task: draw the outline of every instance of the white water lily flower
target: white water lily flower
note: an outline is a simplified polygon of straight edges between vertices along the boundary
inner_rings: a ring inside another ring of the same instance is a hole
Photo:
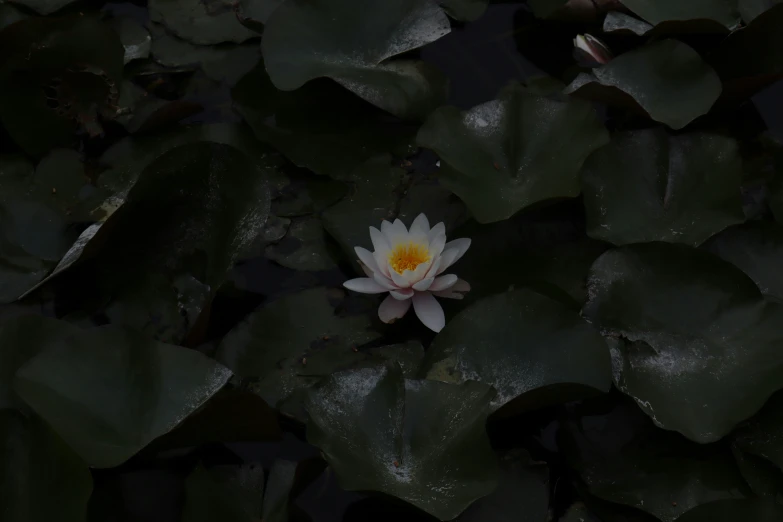
[[[446,243],[445,225],[441,222],[430,229],[428,218],[421,213],[411,225],[410,230],[398,219],[391,223],[383,220],[380,231],[374,227],[369,227],[374,253],[360,247],[354,247],[361,265],[368,277],[348,280],[344,284],[345,288],[358,292],[371,294],[388,292],[389,294],[379,307],[379,318],[387,324],[405,316],[412,303],[416,314],[424,325],[438,333],[445,326],[445,317],[442,307],[434,297],[463,299],[463,292],[470,291],[470,285],[453,274],[440,275],[462,257],[471,244],[471,239],[463,238]]]

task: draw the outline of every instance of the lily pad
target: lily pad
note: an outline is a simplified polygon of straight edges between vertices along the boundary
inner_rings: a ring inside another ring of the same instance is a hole
[[[778,522],[783,516],[783,506],[770,500],[762,499],[748,499],[746,500],[720,500],[697,507],[680,517],[676,522],[733,522],[744,519],[756,522]]]
[[[252,28],[257,27],[259,33],[263,32],[263,24],[266,24],[269,18],[277,7],[282,4],[285,0],[239,0],[240,12],[239,10],[240,19],[246,27]],[[255,23],[259,23],[258,26],[251,27],[247,23],[246,20],[251,20]]]
[[[0,353],[0,409],[21,407],[23,403],[17,398],[12,388],[13,377],[17,370],[38,353],[42,346],[54,342],[63,337],[78,331],[76,327],[66,322],[30,314],[25,314],[18,317],[4,320],[0,325],[0,345],[3,349]]]
[[[322,217],[323,226],[339,244],[349,259],[356,259],[354,248],[358,246],[370,248],[371,244],[369,230],[369,226],[380,226],[381,221],[393,217],[398,197],[394,192],[401,187],[404,170],[390,166],[391,160],[390,156],[379,156],[369,160],[355,169],[351,174],[354,181],[354,186],[342,201],[323,212]]]
[[[515,412],[568,402],[608,391],[611,386],[611,367],[608,348],[603,338],[571,309],[554,300],[527,289],[520,289],[485,298],[465,309],[450,321],[428,349],[421,372],[426,378],[459,384],[468,381],[479,381],[493,386],[498,392],[490,405],[493,412],[504,406]]]
[[[582,73],[563,91],[575,96],[616,105],[646,113],[652,119],[665,124],[674,129],[681,129],[698,117],[707,114],[722,92],[720,79],[713,68],[701,59],[698,53],[686,44],[672,39],[665,39],[630,51],[615,58],[603,66],[593,69],[591,73]]]
[[[709,57],[710,63],[718,73],[723,81],[726,94],[741,100],[745,100],[757,92],[783,78],[783,34],[779,29],[783,23],[783,3],[779,3],[759,15],[745,27],[729,35]]]
[[[27,417],[11,409],[2,409],[0,413],[0,501],[4,522],[50,522],[54,520],[65,522],[83,522],[86,518],[88,501],[92,491],[92,477],[87,465],[42,421],[35,416]]]
[[[284,2],[274,11],[264,27],[262,50],[267,72],[274,86],[285,91],[297,90],[310,80],[321,77],[331,78],[363,99],[401,118],[420,119],[446,100],[447,93],[447,79],[440,71],[425,62],[409,60],[386,61],[391,57],[407,52],[434,41],[451,32],[447,16],[436,3],[430,0],[365,0],[358,9],[356,0],[293,0]],[[362,27],[363,31],[355,31],[354,27]]]
[[[642,36],[652,29],[653,25],[629,15],[619,11],[610,11],[604,19],[602,30],[606,33],[633,34],[633,35]]]
[[[677,0],[620,0],[627,8],[654,25],[669,21],[679,21],[704,19],[717,21],[728,29],[732,29],[738,25],[739,19],[736,10],[736,3],[729,0],[694,0],[687,2],[681,2]]]
[[[150,0],[149,5],[150,17],[152,21],[162,23],[177,36],[192,43],[200,45],[209,45],[230,42],[240,43],[250,39],[258,37],[258,34],[244,27],[239,21],[231,3],[218,0],[209,2],[201,0]]]
[[[783,382],[783,336],[778,325],[783,319],[783,305],[766,301],[752,280],[732,265],[706,252],[679,245],[663,243],[650,243],[617,248],[606,253],[594,263],[588,280],[590,299],[583,309],[583,315],[606,335],[615,338],[612,349],[614,379],[619,389],[634,398],[645,412],[662,428],[678,431],[694,441],[705,443],[719,440],[739,423],[755,414]]]
[[[292,173],[287,172],[291,184],[282,188],[272,203],[272,211],[275,215],[285,217],[303,216],[321,212],[342,199],[348,192],[348,187],[346,183],[321,176],[316,176],[310,173],[303,173],[304,169],[298,169]]]
[[[774,6],[783,3],[783,0],[738,0],[738,8],[743,20],[747,23],[751,23],[754,19]]]
[[[256,66],[261,56],[257,42],[250,42],[241,45],[229,44],[215,46],[195,45],[170,34],[158,24],[151,24],[153,38],[150,52],[155,61],[164,66],[178,69],[185,68],[202,69],[209,78],[233,86],[246,74]]]
[[[315,271],[328,270],[337,266],[327,243],[327,235],[318,217],[299,218],[292,222],[285,237],[280,242],[266,247],[265,252],[266,257],[285,267],[297,270]]]
[[[582,503],[579,502],[572,505],[559,521],[561,522],[602,522],[599,518]]]
[[[85,330],[57,339],[43,340],[40,353],[18,370],[14,384],[15,392],[52,426],[63,439],[92,467],[113,467],[122,463],[154,439],[172,429],[222,387],[232,375],[230,371],[214,361],[195,351],[150,340],[138,332],[126,328],[109,326]]]
[[[124,81],[123,90],[119,100],[121,114],[115,120],[125,127],[127,131],[133,134],[158,130],[162,127],[170,126],[203,110],[201,105],[184,100],[175,100],[171,101],[158,98],[130,81]]]
[[[565,6],[568,0],[529,0],[528,5],[535,15],[540,18],[548,18]]]
[[[63,292],[70,300],[66,309],[94,313],[103,312],[114,322],[133,326],[160,340],[179,343],[190,330],[237,258],[261,230],[269,211],[269,188],[264,173],[243,153],[234,147],[212,142],[196,142],[173,148],[149,164],[128,193],[124,203],[100,229],[111,229],[111,234],[103,234],[103,243],[95,256],[71,269],[75,276],[64,282]],[[74,281],[79,281],[79,292],[66,288]]]
[[[440,0],[438,2],[449,16],[457,20],[464,21],[474,21],[480,18],[485,12],[489,4],[489,0]]]
[[[778,301],[783,303],[783,274],[780,269],[783,264],[783,226],[773,222],[755,221],[726,229],[704,245],[707,250],[738,267],[754,280],[763,294]]]
[[[24,19],[29,18],[29,15],[11,4],[7,3],[0,4],[0,31],[11,24]]]
[[[463,200],[479,222],[485,223],[507,219],[518,211],[540,201],[555,198],[574,197],[579,194],[578,173],[585,159],[594,151],[608,142],[608,134],[589,103],[575,99],[556,100],[532,94],[516,82],[501,90],[499,98],[463,112],[452,106],[441,107],[432,114],[419,131],[417,144],[433,150],[441,157],[440,182]]]
[[[77,0],[14,0],[14,3],[24,6],[42,15],[49,15],[76,1]]]
[[[265,478],[263,467],[250,464],[242,466],[221,466],[207,470],[200,465],[189,475],[186,481],[185,499],[182,518],[182,522],[208,522],[216,520],[227,522],[257,522],[261,516]]]
[[[494,392],[484,384],[473,382],[457,385],[431,381],[405,380],[397,365],[334,373],[310,392],[305,405],[310,417],[307,432],[308,442],[320,448],[326,460],[338,476],[340,487],[349,491],[379,491],[404,500],[442,520],[451,520],[460,514],[474,501],[492,492],[498,484],[498,465],[485,431],[485,424]]]
[[[369,330],[371,323],[368,315],[338,316],[329,300],[330,293],[327,289],[319,287],[292,294],[262,307],[253,313],[226,335],[219,345],[216,358],[239,376],[258,379],[252,388],[273,407],[297,390],[312,385],[318,376],[328,375],[342,367],[348,367],[364,357],[353,349],[377,338],[379,334]],[[339,298],[343,292],[337,291],[334,295]]]
[[[34,172],[32,165],[21,157],[0,155],[0,253],[0,302],[9,302],[16,299],[44,278],[79,235],[79,229],[74,223],[89,219],[91,206],[101,199],[98,192],[85,176],[80,154],[73,150],[55,149],[41,161]]]
[[[116,115],[116,104],[122,79],[125,51],[120,39],[111,27],[90,16],[71,16],[54,18],[33,17],[18,22],[0,32],[0,45],[4,50],[4,56],[0,60],[0,86],[5,94],[0,99],[0,119],[15,142],[30,155],[39,156],[54,147],[70,145],[74,140],[77,129],[93,135],[101,134],[100,118],[111,119]]]
[[[374,156],[385,153],[406,154],[415,129],[396,120],[328,79],[315,80],[294,91],[286,92],[278,90],[271,82],[262,63],[242,78],[231,92],[237,109],[253,130],[258,139],[275,147],[295,165],[336,178],[343,178],[355,168]]]
[[[525,520],[534,521],[543,521],[548,519],[549,511],[549,473],[546,464],[542,462],[533,462],[528,453],[524,450],[510,452],[501,457],[500,462],[501,468],[498,488],[491,494],[477,501],[455,520],[455,522],[517,522],[521,513],[525,514]]]
[[[571,466],[577,471],[592,495],[604,500],[634,508],[653,515],[661,522],[674,522],[679,516],[693,508],[716,500],[744,498],[749,492],[729,452],[721,445],[702,446],[691,442],[674,433],[661,431],[629,400],[611,401],[600,400],[609,404],[577,406],[563,425],[558,437],[558,444]]]
[[[148,30],[136,20],[130,17],[119,17],[111,20],[110,24],[119,36],[125,51],[124,56],[124,63],[126,64],[134,60],[141,59],[145,59],[149,57],[152,43],[152,38]]]
[[[742,163],[737,144],[733,139],[713,134],[695,133],[670,136],[661,128],[619,133],[613,136],[612,143],[596,152],[585,163],[581,178],[590,237],[620,244],[660,241],[698,245],[727,227],[744,221],[741,191]]]
[[[735,446],[745,452],[765,459],[776,466],[779,470],[783,472],[783,394],[777,392],[767,403],[760,412],[737,430],[733,436]]]

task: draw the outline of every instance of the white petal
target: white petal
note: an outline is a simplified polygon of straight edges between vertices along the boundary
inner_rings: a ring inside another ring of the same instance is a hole
[[[458,279],[457,275],[451,274],[441,276],[434,280],[434,281],[430,288],[431,291],[441,291],[449,289],[457,283]]]
[[[424,291],[428,290],[434,281],[434,277],[428,277],[412,285],[412,288],[418,291]]]
[[[373,272],[378,272],[379,268],[376,260],[372,253],[368,250],[364,248],[360,247],[355,247],[355,251],[359,259],[367,268]]]
[[[381,227],[381,232],[389,238],[389,233],[391,229],[392,225],[391,222],[390,222],[386,220],[382,220]]]
[[[445,226],[443,222],[439,222],[429,231],[428,236],[428,241],[431,242],[436,237],[442,234],[445,235]]]
[[[380,285],[372,279],[368,278],[356,278],[344,282],[343,285],[347,289],[362,293],[374,294],[375,293],[383,293],[389,290]]]
[[[429,262],[422,263],[417,266],[415,270],[405,270],[401,276],[409,283],[408,287],[424,278],[431,267],[432,261],[427,261]]]
[[[400,300],[404,300],[409,299],[414,295],[414,291],[410,287],[405,289],[391,290],[390,295],[396,299]]]
[[[436,275],[444,271],[453,264],[459,253],[459,250],[456,248],[445,248],[444,246],[444,250],[440,257],[440,262],[437,271],[433,273]]]
[[[416,292],[412,299],[415,312],[418,317],[425,326],[436,332],[440,332],[445,325],[445,316],[442,307],[431,293],[427,292]]]
[[[382,302],[378,310],[379,319],[385,323],[391,323],[398,319],[403,317],[407,312],[411,305],[411,299],[401,300],[397,300],[390,295]]]
[[[467,238],[459,238],[445,244],[443,253],[444,261],[441,265],[440,272],[442,272],[458,261],[465,253],[471,245],[471,239]],[[446,253],[451,250],[455,250],[455,253],[450,253],[447,259],[446,257]],[[448,259],[448,263],[444,262]]]
[[[390,272],[388,260],[389,253],[387,252],[383,254],[376,252],[372,254],[376,262],[380,273],[386,277],[390,279]]]
[[[407,229],[402,221],[397,218],[386,231],[386,235],[392,248],[401,243],[407,243],[409,238]]]
[[[389,269],[389,273],[394,284],[399,288],[408,288],[411,286],[411,282],[409,281],[402,275],[393,270]]]
[[[442,261],[442,257],[438,256],[440,257],[436,257],[432,263],[432,265],[425,276],[425,278],[429,277],[433,277],[437,274]]]
[[[434,292],[432,293],[438,297],[454,299],[463,299],[464,295],[462,293],[470,291],[470,285],[467,281],[459,279],[455,284],[446,290]]]
[[[397,286],[389,279],[379,273],[373,273],[372,279],[381,286],[389,290],[396,290]]]
[[[422,213],[415,219],[410,228],[409,235],[409,240],[415,243],[426,245],[429,244],[428,234],[430,230],[429,223],[427,217]]]
[[[376,273],[371,270],[370,270],[360,259],[359,264],[363,272],[368,276],[366,277],[373,278],[375,274]]]
[[[376,260],[378,255],[383,257],[387,256],[391,248],[390,244],[387,237],[380,231],[374,227],[369,227],[370,231],[370,234],[374,249],[374,253],[376,256]]]
[[[431,240],[429,246],[429,254],[433,257],[439,257],[443,251],[446,243],[446,234],[440,234]]]

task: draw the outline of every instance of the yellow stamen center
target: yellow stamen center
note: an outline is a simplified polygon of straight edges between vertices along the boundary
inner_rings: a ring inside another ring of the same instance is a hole
[[[389,254],[389,263],[392,269],[401,275],[405,270],[415,270],[421,264],[430,261],[431,258],[426,245],[411,242],[396,245]]]

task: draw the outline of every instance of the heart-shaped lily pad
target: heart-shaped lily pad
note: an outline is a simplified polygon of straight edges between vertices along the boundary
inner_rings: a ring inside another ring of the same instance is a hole
[[[777,392],[767,403],[760,412],[737,430],[733,436],[735,445],[744,452],[749,453],[767,460],[776,466],[779,470],[783,472],[783,394]]]
[[[713,238],[704,245],[706,249],[741,269],[754,280],[763,294],[783,303],[783,274],[780,269],[783,264],[783,226],[773,222],[755,221],[746,224],[728,228]]]
[[[674,522],[679,516],[695,507],[715,500],[745,498],[749,492],[727,448],[722,445],[701,445],[690,442],[678,434],[660,430],[628,399],[612,395],[574,408],[558,434],[558,445],[570,464],[579,474],[591,494],[603,500],[631,507],[650,514],[662,522]]]
[[[395,152],[401,155],[406,153],[415,128],[401,123],[328,79],[315,80],[294,91],[281,91],[273,85],[262,63],[245,76],[232,90],[232,97],[238,110],[261,141],[271,144],[297,166],[308,168],[317,174],[324,174],[336,178],[343,178],[359,165],[376,155]]]
[[[726,0],[692,0],[685,2],[677,0],[621,0],[624,5],[636,14],[654,25],[669,21],[706,20],[716,21],[728,29],[736,27],[740,21],[736,8],[736,1]]]
[[[684,43],[672,39],[668,39],[649,44],[620,55],[601,67],[593,69],[591,73],[581,73],[564,91],[579,97],[621,106],[648,114],[653,120],[661,122],[675,129],[683,128],[696,118],[705,114],[709,111],[722,92],[721,81],[713,68],[703,61],[696,51]]]
[[[475,21],[483,15],[489,5],[489,0],[439,0],[439,3],[444,9],[448,15],[457,20],[466,21]]]
[[[733,139],[714,134],[696,133],[670,136],[661,128],[620,133],[613,136],[612,143],[593,154],[585,163],[582,179],[588,234],[592,237],[618,244],[661,241],[699,245],[711,236],[727,227],[744,221],[741,192],[742,164],[737,144]]]
[[[195,44],[208,45],[230,42],[240,43],[249,39],[259,37],[257,33],[246,28],[239,22],[232,4],[221,0],[149,0],[149,11],[151,20],[165,25],[176,35]]]
[[[17,371],[14,386],[16,393],[52,426],[63,439],[92,467],[113,467],[122,463],[154,439],[172,429],[222,387],[231,376],[231,371],[194,350],[152,341],[136,331],[121,327],[108,326],[81,331],[55,339],[44,339],[39,353]]]
[[[705,504],[693,509],[677,519],[677,522],[734,522],[738,520],[751,520],[755,522],[777,522],[783,518],[783,506],[769,499],[749,499],[745,500],[719,500]]]
[[[620,390],[634,398],[645,412],[661,427],[680,432],[690,439],[703,443],[717,441],[759,410],[772,393],[783,387],[783,334],[779,327],[783,318],[783,305],[764,300],[754,282],[734,266],[706,252],[679,245],[663,243],[650,243],[623,247],[606,252],[593,265],[588,282],[590,298],[582,314],[605,334],[613,338],[612,357],[615,382]]]
[[[608,391],[611,386],[611,367],[608,348],[602,336],[583,321],[575,311],[556,301],[527,289],[521,289],[503,293],[478,301],[450,320],[428,350],[421,371],[427,378],[456,383],[475,380],[492,386],[499,392],[490,405],[493,411],[507,404],[514,410],[536,408],[570,401]]]
[[[442,520],[452,520],[474,501],[492,492],[499,482],[497,461],[486,434],[485,424],[494,392],[484,384],[473,382],[458,385],[426,380],[405,380],[397,364],[335,373],[312,390],[305,405],[310,417],[307,431],[308,441],[321,449],[325,458],[337,475],[341,488],[348,490],[379,491],[402,499]]]
[[[378,338],[379,334],[369,330],[370,320],[367,315],[343,316],[336,315],[334,306],[329,302],[330,292],[324,288],[314,288],[290,295],[260,308],[227,334],[219,346],[216,358],[240,376],[259,379],[252,388],[273,407],[296,390],[310,386],[319,378],[351,365],[362,359],[363,355],[354,351],[359,346]],[[334,295],[339,299],[343,292],[338,290]]]
[[[0,413],[0,504],[2,508],[3,522],[44,522],[56,520],[64,522],[83,522],[87,515],[87,506],[92,490],[92,477],[88,467],[42,420],[34,416],[28,417],[12,409],[2,409]]]
[[[359,3],[355,0],[293,0],[285,2],[275,10],[265,25],[262,43],[262,52],[269,77],[277,88],[288,91],[300,88],[310,80],[321,77],[331,78],[367,101],[402,118],[422,118],[446,99],[446,77],[432,66],[420,61],[404,60],[386,61],[391,57],[404,53],[436,40],[451,31],[449,21],[442,9],[433,0],[366,0]]]
[[[441,107],[432,114],[418,132],[417,143],[436,152],[442,160],[439,178],[442,184],[462,199],[479,222],[484,223],[506,219],[518,211],[542,200],[577,196],[579,192],[578,174],[586,158],[594,151],[609,142],[608,134],[589,103],[574,99],[556,100],[533,94],[516,82],[502,89],[498,99],[477,106],[464,112],[452,106]]]

